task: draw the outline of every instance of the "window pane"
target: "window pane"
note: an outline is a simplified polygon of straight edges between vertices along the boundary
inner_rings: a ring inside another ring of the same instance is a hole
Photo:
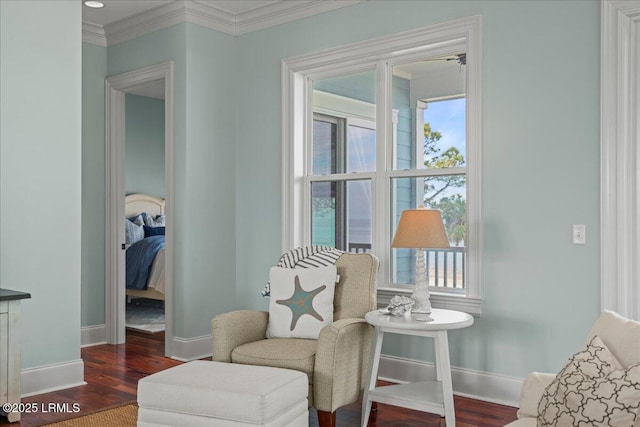
[[[463,289],[465,285],[465,246],[467,229],[466,216],[466,179],[464,175],[453,175],[449,176],[408,178],[397,178],[392,180],[392,230],[394,234],[402,212],[406,209],[415,209],[419,204],[431,209],[437,209],[441,211],[446,231],[449,238],[451,248],[440,250],[426,250],[427,273],[430,286],[451,289]],[[400,284],[409,284],[414,283],[416,249],[392,249],[392,282]]]
[[[347,132],[347,173],[360,172],[369,172],[375,170],[376,140],[375,130],[369,128],[352,125],[349,125]]]
[[[311,232],[312,236],[312,244],[336,247],[336,224],[342,219],[336,216],[336,182],[314,182],[311,186],[312,208],[312,228]]]
[[[466,131],[465,124],[466,98],[453,99],[434,102],[428,102],[423,112],[424,144],[424,167],[429,168],[457,167],[466,165]]]
[[[311,209],[312,213],[311,236],[312,244],[332,246],[345,251],[356,251],[356,249],[371,249],[371,214],[372,210],[371,185],[371,180],[350,181],[312,182],[311,187],[312,204]]]
[[[466,102],[465,98],[466,66],[466,55],[458,54],[437,58],[431,58],[407,64],[393,66],[392,105],[397,114],[397,121],[394,146],[393,165],[394,169],[416,169],[464,166],[466,151]]]
[[[375,72],[370,71],[314,81],[313,104],[314,116],[312,174],[317,175],[336,173],[371,172],[375,170],[376,160],[376,140],[375,121],[376,117]]]
[[[316,175],[329,174],[335,172],[336,164],[337,132],[338,123],[330,118],[318,115],[315,115],[313,123],[313,170]]]

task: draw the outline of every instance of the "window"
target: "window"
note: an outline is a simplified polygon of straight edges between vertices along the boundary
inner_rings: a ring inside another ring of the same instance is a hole
[[[310,156],[311,170],[309,174],[311,203],[311,243],[332,246],[347,251],[366,251],[371,249],[372,233],[372,210],[371,173],[376,170],[376,143],[375,104],[369,102],[375,87],[374,73],[366,72],[315,81],[313,85],[313,118]],[[354,83],[360,83],[357,90],[350,89]]]
[[[416,102],[415,118],[416,124],[413,136],[415,143],[407,144],[407,150],[402,150],[401,144],[397,149],[396,168],[408,172],[402,177],[392,178],[392,224],[394,231],[402,211],[421,205],[426,208],[440,210],[450,242],[451,248],[444,250],[426,250],[427,274],[430,286],[446,291],[462,291],[465,287],[465,265],[466,257],[465,244],[467,231],[466,208],[466,122],[465,118],[466,106],[463,83],[455,89],[456,97],[451,99],[421,100]],[[408,249],[398,249],[393,251],[392,264],[392,282],[398,284],[413,284],[413,278],[416,252]],[[432,71],[428,65],[422,67],[422,74],[428,76]],[[449,73],[455,75],[455,67],[450,67]],[[421,91],[412,87],[414,95]]]
[[[306,244],[322,244],[353,252],[372,251],[381,261],[378,282],[379,303],[384,304],[391,295],[412,292],[416,251],[408,249],[391,249],[391,241],[402,211],[422,205],[442,211],[451,249],[426,252],[433,306],[457,308],[475,314],[481,312],[480,273],[480,88],[479,21],[477,17],[374,40],[340,49],[285,60],[283,64],[283,156],[284,162],[283,249]]]

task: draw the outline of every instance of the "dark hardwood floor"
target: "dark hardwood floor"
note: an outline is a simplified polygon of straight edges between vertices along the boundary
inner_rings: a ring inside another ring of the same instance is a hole
[[[79,414],[65,413],[41,412],[23,414],[21,422],[9,424],[4,417],[0,417],[0,426],[27,427],[40,426],[44,424],[98,411],[102,409],[136,401],[137,382],[140,378],[182,363],[162,356],[164,349],[164,334],[149,334],[127,331],[127,343],[122,345],[103,345],[85,348],[81,352],[85,367],[85,379],[87,385],[59,391],[23,398],[22,403],[37,403],[39,407],[53,403],[68,403],[71,410],[73,404],[78,404],[80,409]],[[515,419],[516,408],[487,403],[462,397],[455,397],[457,427],[493,427],[502,426]],[[377,412],[372,413],[369,427],[382,427],[445,426],[444,419],[432,414],[379,404]],[[360,401],[339,410],[337,416],[337,426],[343,427],[359,426],[361,405]],[[315,411],[310,412],[310,426],[318,426]]]

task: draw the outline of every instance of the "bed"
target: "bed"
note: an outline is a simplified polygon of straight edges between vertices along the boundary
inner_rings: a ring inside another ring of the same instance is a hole
[[[165,300],[165,260],[164,235],[160,236],[152,236],[143,240],[148,241],[154,240],[153,245],[146,246],[155,246],[157,251],[155,255],[143,252],[149,250],[145,246],[145,242],[140,241],[127,246],[127,283],[130,282],[130,272],[134,270],[131,263],[138,257],[141,252],[144,256],[148,256],[152,262],[148,278],[144,284],[139,284],[134,288],[130,288],[129,284],[127,285],[126,294],[129,297],[139,297],[160,300]],[[154,218],[158,215],[164,215],[165,211],[165,203],[164,199],[145,194],[130,194],[125,197],[125,218],[133,218],[144,213]],[[138,289],[143,285],[145,289]]]

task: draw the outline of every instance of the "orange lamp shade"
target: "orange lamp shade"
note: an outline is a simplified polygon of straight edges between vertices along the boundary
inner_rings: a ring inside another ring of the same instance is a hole
[[[450,247],[444,226],[441,214],[439,210],[423,209],[417,209],[403,210],[391,247],[398,248],[448,248]]]

